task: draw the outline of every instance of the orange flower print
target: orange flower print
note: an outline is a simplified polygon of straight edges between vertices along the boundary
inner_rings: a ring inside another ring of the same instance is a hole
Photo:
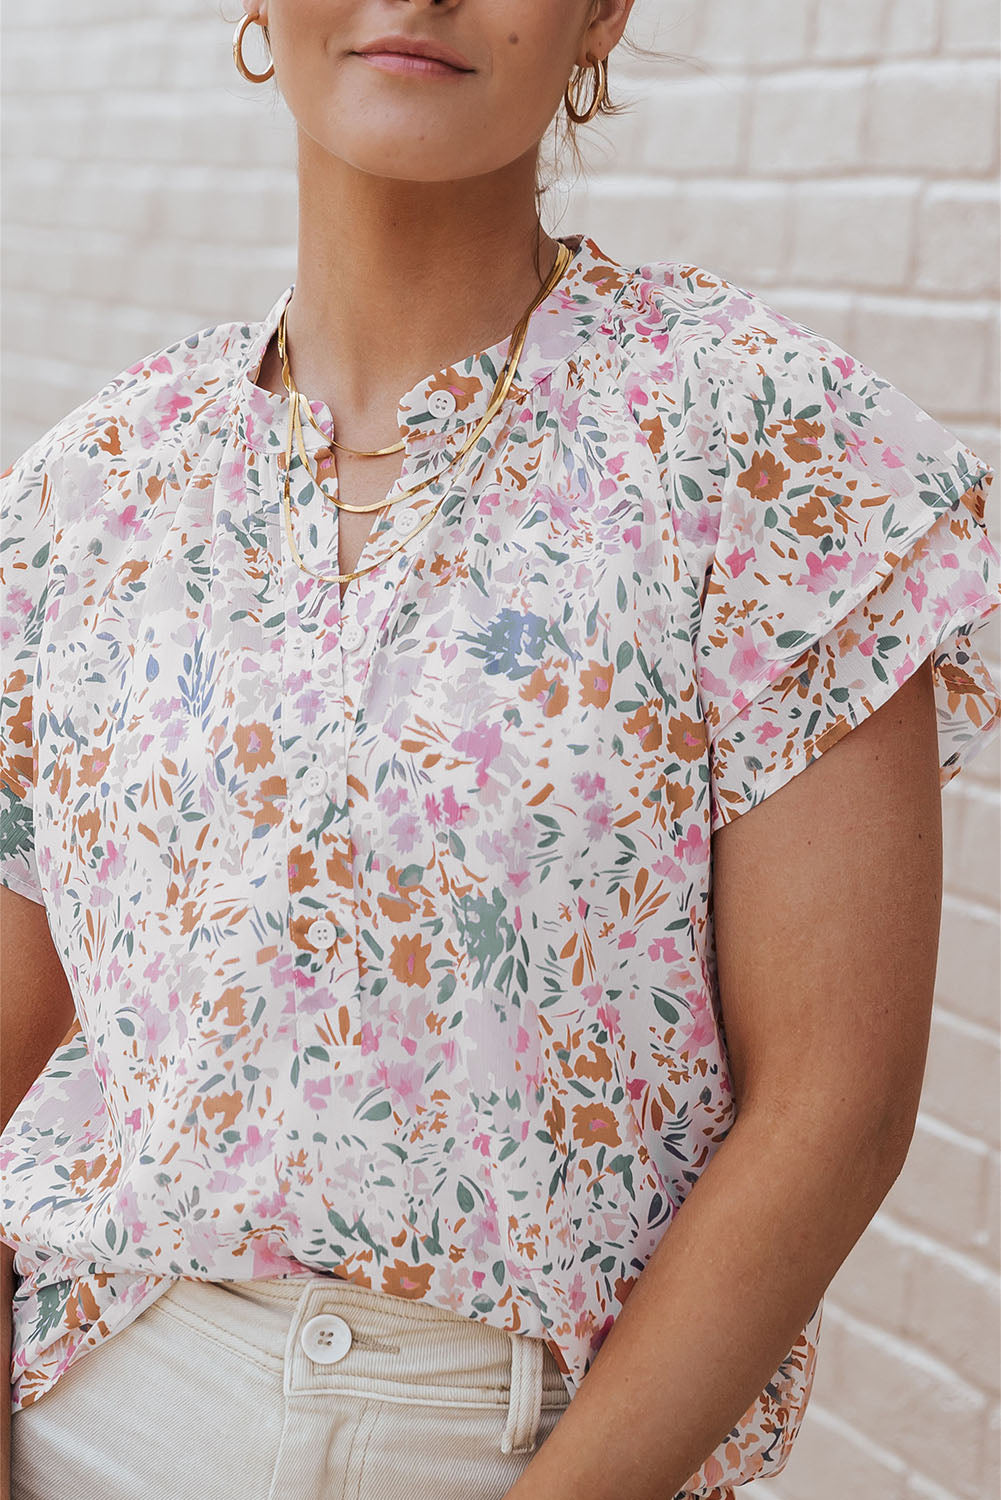
[[[368,1289],[372,1289],[372,1278],[360,1265],[350,1269],[346,1263],[342,1263],[334,1268],[334,1274],[337,1278]]]
[[[233,741],[236,747],[235,760],[240,769],[247,773],[255,772],[274,761],[273,735],[270,726],[265,723],[254,722],[249,724],[235,724],[233,734]]]
[[[352,864],[349,851],[345,845],[341,843],[330,855],[326,862],[326,870],[329,879],[336,884],[348,890],[353,888]]]
[[[317,886],[319,882],[316,870],[315,854],[298,843],[289,852],[287,861],[289,885],[290,890],[294,893],[310,887]]]
[[[116,458],[122,451],[119,426],[113,421],[103,425],[102,430],[96,438],[97,446]]]
[[[33,698],[32,693],[23,691],[28,683],[27,673],[20,669],[14,669],[5,683],[4,696],[14,698],[17,703],[17,710],[6,718],[4,740],[6,749],[8,741],[12,745],[21,745],[30,750],[32,739],[31,719]]]
[[[589,284],[600,296],[611,296],[623,286],[624,271],[621,266],[602,266],[598,265],[588,270],[584,278],[585,284]]]
[[[559,1098],[554,1097],[549,1107],[544,1113],[544,1119],[551,1138],[560,1151],[564,1149],[564,1131],[566,1123],[566,1115],[562,1104]]]
[[[605,1049],[592,1040],[588,1040],[588,1053],[580,1053],[575,1061],[574,1071],[577,1077],[589,1078],[596,1081],[611,1079],[613,1072],[612,1064]]]
[[[211,1018],[214,1022],[221,1017],[221,1025],[228,1030],[235,1031],[244,1023],[246,994],[243,985],[238,985],[226,989],[213,1006]]]
[[[527,701],[535,701],[541,703],[545,717],[553,717],[563,712],[569,700],[568,690],[557,673],[549,677],[542,668],[536,668],[520,691],[520,696]]]
[[[382,1290],[388,1294],[417,1299],[423,1298],[427,1294],[433,1267],[429,1264],[414,1266],[397,1258],[391,1266],[384,1266]]]
[[[202,1104],[203,1113],[209,1121],[216,1120],[216,1130],[219,1131],[231,1128],[239,1118],[244,1101],[242,1091],[235,1091],[204,1097]]]
[[[616,1278],[615,1286],[615,1294],[616,1300],[620,1305],[624,1304],[630,1293],[635,1285],[638,1278],[634,1276]]]
[[[76,824],[79,842],[88,849],[92,849],[101,833],[101,819],[97,811],[90,811],[77,817]]]
[[[62,804],[68,798],[73,779],[71,767],[66,760],[62,760],[57,763],[49,782],[50,795]]]
[[[954,662],[944,664],[942,671],[942,678],[948,693],[950,706],[954,712],[958,709],[960,699],[967,695],[978,696],[981,690],[978,684],[963,667]]]
[[[638,735],[644,751],[652,751],[660,746],[662,739],[662,726],[661,721],[652,704],[648,703],[638,709],[630,716],[623,721],[623,726],[627,732]]]
[[[120,1170],[121,1156],[117,1153],[110,1159],[102,1152],[91,1160],[84,1158],[75,1160],[69,1172],[69,1182],[79,1185],[92,1182],[105,1187],[114,1182]]]
[[[795,533],[803,537],[828,535],[834,530],[830,522],[823,519],[830,514],[829,502],[825,492],[815,490],[811,496],[794,512],[790,519],[790,526]]]
[[[590,1105],[573,1105],[573,1138],[586,1145],[602,1143],[613,1147],[621,1144],[621,1137],[618,1130],[614,1110],[608,1105],[600,1102]]]
[[[966,487],[959,497],[961,502],[968,508],[977,522],[984,524],[985,511],[987,494],[986,489],[981,485],[977,484]]]
[[[775,453],[769,450],[755,452],[749,465],[738,477],[737,484],[749,492],[755,499],[766,502],[776,500],[782,492],[784,484],[791,478],[791,471],[782,464]]]
[[[793,431],[785,433],[782,439],[786,454],[795,463],[817,463],[822,453],[820,440],[825,430],[823,424],[802,419],[795,419],[792,424]]]
[[[111,757],[109,749],[102,749],[81,755],[79,762],[79,781],[82,786],[95,786],[103,779],[106,774]]]
[[[378,897],[378,906],[388,919],[400,923],[408,921],[414,915],[416,908],[414,901],[401,891],[395,894],[386,894],[380,893]],[[387,884],[393,884],[391,874],[387,879]]]
[[[286,782],[282,776],[273,775],[265,778],[260,784],[257,799],[260,805],[254,809],[254,832],[256,837],[260,837],[258,830],[279,827],[284,821],[286,815],[280,801],[286,795]]]
[[[592,705],[601,709],[609,703],[614,675],[614,667],[610,664],[592,660],[589,668],[581,672],[581,682],[580,701],[582,705]]]
[[[684,714],[668,716],[666,742],[667,750],[673,756],[681,761],[694,762],[699,760],[706,754],[706,728],[705,721],[696,719]]]
[[[695,800],[695,789],[689,784],[664,776],[658,780],[658,786],[662,788],[670,809],[670,818],[675,821],[691,808]]]
[[[662,419],[659,415],[654,417],[642,420],[639,424],[640,429],[645,433],[647,442],[652,452],[657,455],[663,451],[665,443],[665,427]]]
[[[423,942],[419,936],[393,936],[393,951],[389,963],[390,970],[399,981],[420,988],[426,987],[431,980],[426,961],[431,951],[431,944]]]
[[[85,1324],[91,1324],[99,1319],[101,1308],[92,1286],[85,1281],[76,1283],[67,1301],[66,1308],[67,1326],[74,1330]]]

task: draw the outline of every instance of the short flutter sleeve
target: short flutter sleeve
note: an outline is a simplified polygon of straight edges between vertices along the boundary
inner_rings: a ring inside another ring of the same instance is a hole
[[[33,793],[36,777],[34,684],[42,622],[47,598],[52,516],[46,434],[0,476],[0,651],[2,655],[2,697],[0,701],[0,883],[37,902],[44,903],[35,850]]]
[[[749,342],[713,391],[719,431],[711,556],[704,574],[696,643],[697,675],[709,742],[712,832],[766,798],[881,706],[929,656],[933,663],[942,786],[989,742],[1001,722],[999,687],[982,654],[978,633],[1001,604],[1001,560],[986,531],[985,505],[994,474],[990,466],[918,405],[869,368],[816,335],[790,339],[774,335]]]

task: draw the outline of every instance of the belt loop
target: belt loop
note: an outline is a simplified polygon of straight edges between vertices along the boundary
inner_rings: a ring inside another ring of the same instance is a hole
[[[543,1371],[543,1342],[536,1338],[508,1330],[511,1341],[511,1371],[508,1416],[501,1444],[501,1453],[531,1452],[535,1447],[541,1415]]]

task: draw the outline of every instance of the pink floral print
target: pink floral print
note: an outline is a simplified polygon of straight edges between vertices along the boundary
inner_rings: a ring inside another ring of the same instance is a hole
[[[430,480],[406,505],[435,519],[400,550],[394,505],[377,522],[346,595],[295,566],[280,512],[287,403],[253,381],[291,286],[259,321],[207,327],[130,366],[36,441],[3,476],[2,881],[44,906],[76,1000],[77,1021],[0,1137],[0,1235],[16,1247],[14,1408],[42,1398],[72,1363],[128,1325],[178,1277],[217,1279],[321,1271],[548,1340],[574,1394],[647,1261],[737,1113],[721,1024],[710,894],[712,835],[786,783],[886,700],[928,656],[933,660],[943,785],[998,729],[1001,699],[975,638],[1000,601],[999,559],[983,524],[991,468],[914,403],[835,344],[706,269],[667,260],[626,267],[577,234],[569,270],[533,314],[510,398],[462,462],[450,458],[486,407],[507,341],[421,379],[398,405],[405,463],[390,496]],[[765,1389],[681,1493],[713,1499],[785,1464],[811,1393],[821,1304]],[[296,542],[310,568],[337,571],[337,512],[294,454],[289,471]],[[313,459],[333,430],[330,409],[315,400],[304,440]]]

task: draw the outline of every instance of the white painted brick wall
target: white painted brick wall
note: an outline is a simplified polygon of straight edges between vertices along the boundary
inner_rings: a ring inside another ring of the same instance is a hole
[[[999,418],[999,9],[989,0],[635,0],[631,35],[688,60],[680,63],[612,56],[612,97],[635,100],[626,116],[582,132],[591,173],[551,195],[547,228],[584,228],[619,259],[669,257],[702,264],[765,295],[772,303],[844,345],[914,397],[1001,470]],[[294,275],[296,226],[292,134],[285,107],[237,77],[229,53],[238,0],[39,0],[5,10],[3,400],[2,467],[57,418],[139,355],[213,321],[260,316]],[[985,754],[945,792],[946,887],[935,1011],[921,1115],[905,1169],[829,1289],[814,1396],[787,1470],[760,1492],[763,1500],[997,1500],[999,1463],[999,972],[998,755]],[[991,534],[1000,540],[1001,480],[988,508]]]

